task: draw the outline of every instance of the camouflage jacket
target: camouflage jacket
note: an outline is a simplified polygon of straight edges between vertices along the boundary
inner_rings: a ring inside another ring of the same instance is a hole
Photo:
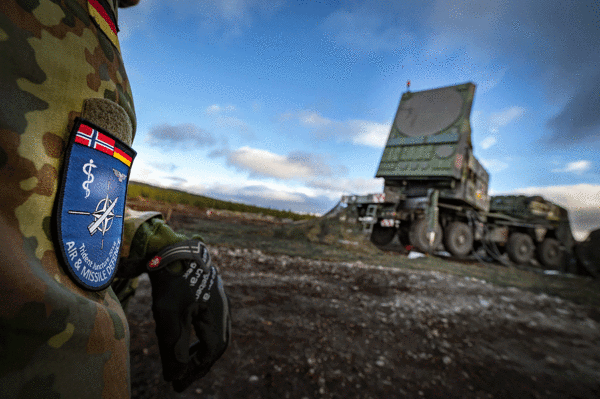
[[[75,118],[81,116],[108,131],[130,146],[134,137],[136,121],[129,83],[123,65],[117,37],[117,0],[1,0],[0,5],[0,350],[0,397],[122,398],[130,396],[129,354],[129,328],[119,301],[110,287],[99,291],[91,291],[81,288],[66,274],[56,251],[56,241],[52,231],[53,215],[66,146]]]

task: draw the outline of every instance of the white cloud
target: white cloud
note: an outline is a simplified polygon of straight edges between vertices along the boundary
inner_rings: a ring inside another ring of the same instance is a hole
[[[383,192],[383,179],[377,178],[372,179],[356,178],[339,178],[335,179],[331,178],[312,179],[308,184],[310,187],[321,190],[334,197],[339,197],[346,194],[353,194],[362,195],[372,193]]]
[[[214,104],[216,105],[212,105],[206,108],[205,113],[210,114],[214,114],[219,112],[221,108],[219,107],[221,106]]]
[[[497,133],[501,127],[508,125],[512,121],[517,119],[524,114],[525,110],[523,107],[514,106],[513,107],[505,109],[499,112],[493,113],[490,116],[488,124],[490,132]]]
[[[477,87],[477,91],[481,94],[485,93],[489,91],[501,82],[503,78],[506,73],[507,69],[506,67],[499,67],[495,65],[485,68],[480,68],[480,72],[470,79],[474,81],[478,82]]]
[[[302,186],[291,185],[285,182],[276,182],[249,180],[245,179],[241,181],[231,180],[225,183],[214,183],[206,185],[198,184],[193,186],[189,185],[182,189],[198,194],[220,199],[260,206],[306,213],[321,214],[327,211],[338,201],[340,197],[332,198],[322,195],[320,191]]]
[[[487,149],[494,145],[497,141],[497,139],[496,138],[492,136],[489,136],[485,138],[480,144],[483,149]]]
[[[350,133],[353,135],[352,142],[356,144],[360,144],[372,147],[379,148],[383,147],[386,143],[390,129],[390,125],[367,121],[357,120],[352,120],[348,122]]]
[[[269,151],[253,148],[245,146],[227,154],[227,162],[240,170],[248,171],[252,175],[269,177],[281,179],[306,179],[318,176],[329,176],[347,173],[347,169],[343,166],[333,167],[329,166],[321,156],[313,154],[298,151],[289,153],[287,156],[276,154]]]
[[[226,115],[226,113],[234,112],[238,109],[233,105],[221,106],[217,104],[214,104],[207,107],[204,112],[213,119],[213,127],[220,129],[225,129],[232,130],[244,137],[249,138],[254,138],[254,133],[245,121],[234,116]]]
[[[499,172],[508,168],[509,165],[507,163],[500,160],[494,159],[479,159],[479,160],[484,167],[485,167],[488,172]]]
[[[152,176],[153,170],[150,168],[141,165],[140,159],[136,159],[131,169],[130,179],[132,180],[144,182],[150,182],[150,177]],[[151,182],[147,184],[152,184]]]
[[[370,121],[351,119],[353,120],[339,121],[324,117],[315,111],[305,111],[287,112],[280,115],[279,119],[282,121],[296,119],[303,125],[312,129],[312,134],[321,139],[328,139],[333,138],[341,142],[350,142],[354,144],[367,146],[377,148],[382,148],[386,143],[390,129],[390,124],[384,124]]]
[[[257,174],[272,177],[287,179],[298,177],[307,177],[311,175],[311,170],[306,167],[297,167],[283,156],[263,150],[247,147],[243,147],[230,154],[228,158],[230,163],[237,166],[242,169],[249,170]]]
[[[176,178],[166,171],[160,171],[152,168],[145,161],[144,156],[154,162],[149,154],[143,154],[142,158],[136,159],[132,172],[132,179],[138,181],[158,186],[174,188],[209,197],[286,210],[290,209],[297,212],[307,212],[319,214],[326,212],[345,194],[364,194],[378,192],[382,192],[383,180],[379,179],[317,177],[303,178],[305,183],[287,179],[281,180],[248,178],[247,174],[223,172],[216,174],[196,174],[182,171]],[[278,156],[267,151],[246,151],[246,156],[262,157],[277,167],[285,166],[290,168],[293,160],[300,158],[297,153],[290,156]],[[303,160],[310,165],[310,160],[317,162],[319,158]]]
[[[206,114],[217,114],[223,112],[229,112],[234,111],[236,110],[235,106],[231,105],[230,105],[223,107],[217,104],[213,104],[206,108],[205,111]]]
[[[136,158],[134,162],[133,162],[130,176],[130,180],[141,182],[152,185],[161,186],[165,187],[174,185],[173,180],[169,179],[168,174],[172,172],[171,168],[163,169],[157,168],[157,161],[147,154],[142,154]],[[150,161],[146,161],[146,159],[150,159]]]
[[[119,9],[118,14],[119,32],[118,36],[121,43],[128,41],[130,37],[135,37],[135,35],[131,36],[132,30],[145,28],[150,24],[148,23],[151,14],[157,7],[156,0],[145,0],[136,6],[123,9]]]
[[[293,202],[302,202],[304,198],[300,193],[296,192],[288,187],[283,186],[271,187],[267,184],[263,183],[258,184],[234,185],[230,185],[216,184],[202,188],[204,192],[208,191],[230,197],[249,196],[266,200]]]
[[[521,117],[526,112],[525,108],[516,106],[513,106],[491,114],[487,118],[479,111],[474,112],[471,116],[471,120],[474,132],[485,134],[486,132],[488,135],[480,144],[483,149],[487,149],[497,143],[497,137],[500,129]]]
[[[316,127],[328,126],[335,123],[333,121],[323,117],[316,112],[310,111],[303,111],[299,113],[298,118],[301,123],[305,125]]]
[[[573,173],[578,175],[582,174],[591,168],[591,162],[586,160],[578,160],[580,161],[569,162],[564,168],[560,169],[555,169],[551,171],[561,173]]]

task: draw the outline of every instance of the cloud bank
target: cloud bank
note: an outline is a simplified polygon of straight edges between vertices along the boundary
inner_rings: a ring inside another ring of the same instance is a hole
[[[600,41],[598,37],[600,30],[600,3],[593,1],[542,0],[522,2],[510,2],[502,0],[438,0],[431,2],[420,2],[418,7],[406,2],[390,2],[370,1],[347,3],[327,17],[321,26],[327,37],[353,52],[376,52],[400,55],[401,63],[421,65],[429,63],[444,67],[461,66],[455,72],[471,79],[476,79],[486,91],[498,84],[510,69],[515,71],[533,68],[530,80],[544,87],[540,95],[562,108],[546,124],[550,132],[543,142],[555,146],[600,141]],[[395,27],[404,25],[411,34]],[[403,20],[403,25],[398,25],[397,20]]]
[[[342,166],[333,167],[328,164],[322,156],[300,151],[291,152],[286,156],[273,153],[269,151],[253,148],[245,146],[234,151],[227,153],[226,158],[228,164],[241,171],[249,172],[250,176],[259,176],[275,178],[286,180],[293,179],[306,179],[318,176],[333,176],[347,173],[347,169]]]
[[[352,119],[344,121],[338,121],[324,117],[319,112],[306,110],[285,113],[279,116],[281,121],[296,121],[301,126],[308,128],[314,137],[321,140],[335,140],[339,142],[349,142],[358,145],[376,148],[383,148],[386,144],[390,129],[391,123],[385,124],[369,121]]]

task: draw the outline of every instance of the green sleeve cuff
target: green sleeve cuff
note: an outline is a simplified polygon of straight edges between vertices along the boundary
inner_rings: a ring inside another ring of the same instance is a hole
[[[124,243],[127,247],[121,253],[121,258],[118,271],[117,273],[118,277],[129,278],[136,277],[145,272],[148,261],[160,251],[164,247],[175,244],[188,239],[185,235],[177,233],[162,220],[162,215],[157,212],[141,212],[129,211],[126,216],[125,226]],[[177,270],[183,266],[175,261],[171,268]],[[198,235],[194,235],[195,239],[202,239]]]
[[[164,247],[175,244],[188,239],[185,235],[177,234],[168,226],[163,219],[153,218],[142,224],[137,230],[133,238],[129,258],[137,258],[148,259],[152,257]]]

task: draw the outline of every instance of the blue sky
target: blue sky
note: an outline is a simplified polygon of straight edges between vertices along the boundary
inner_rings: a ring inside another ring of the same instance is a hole
[[[471,120],[474,152],[491,175],[490,193],[540,194],[568,208],[577,238],[600,226],[600,6],[598,2],[553,0],[520,2],[512,1],[279,1],[245,0],[211,1],[182,0],[176,1],[141,0],[138,6],[119,10],[120,44],[134,96],[138,125],[134,146],[138,154],[132,170],[132,179],[218,198],[301,212],[323,213],[337,203],[343,194],[380,192],[384,183],[374,177],[401,94],[410,78],[412,92],[472,81],[477,87]]]

